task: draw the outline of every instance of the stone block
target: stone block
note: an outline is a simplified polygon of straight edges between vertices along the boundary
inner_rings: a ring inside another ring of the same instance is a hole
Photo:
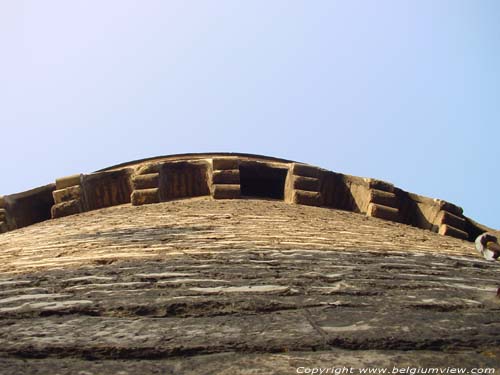
[[[81,195],[81,189],[79,185],[75,185],[77,186],[71,186],[67,188],[58,190],[54,190],[52,193],[54,200],[55,204],[65,202],[72,200],[79,199]]]
[[[6,201],[4,196],[0,196],[0,208],[5,208],[6,206]]]
[[[134,205],[140,205],[158,203],[160,202],[159,195],[159,189],[157,188],[153,188],[149,189],[146,189],[134,190],[131,195],[131,204]]]
[[[321,204],[321,195],[319,192],[315,192],[302,190],[294,190],[292,194],[292,199],[293,203],[298,204],[313,206],[320,206]]]
[[[446,224],[452,227],[462,230],[466,227],[466,222],[465,218],[456,215],[447,211],[441,210],[443,211],[440,211],[437,218],[437,222],[439,225]]]
[[[445,211],[447,211],[460,217],[463,213],[463,209],[460,207],[449,202],[439,199],[435,199],[435,202],[439,204],[440,208]]]
[[[293,175],[308,177],[316,178],[320,178],[322,173],[322,170],[316,167],[310,166],[310,165],[294,163],[291,170]]]
[[[0,221],[0,233],[4,233],[8,231],[8,227],[6,222],[4,221]]]
[[[369,192],[370,197],[369,198],[369,202],[370,202],[381,205],[391,207],[397,207],[398,205],[397,198],[395,194],[390,192],[385,191],[376,189],[371,189]]]
[[[214,184],[236,184],[236,185],[240,184],[240,173],[238,169],[232,169],[228,170],[214,170],[213,173],[212,180]]]
[[[298,189],[301,190],[318,192],[320,188],[320,182],[318,178],[293,175],[292,180],[293,178],[293,182],[292,185],[294,189]]]
[[[371,178],[369,178],[365,180],[368,184],[369,188],[393,193],[394,191],[394,185],[390,183],[384,181]]]
[[[399,209],[391,207],[373,203],[369,203],[366,215],[378,218],[392,221],[399,222]]]
[[[467,232],[451,226],[447,224],[442,224],[439,228],[439,234],[444,235],[450,236],[461,239],[466,240],[468,240],[469,236]]]
[[[79,199],[75,199],[70,201],[59,203],[52,206],[51,210],[51,214],[52,218],[57,218],[79,213],[82,212],[82,207],[81,202]]]
[[[147,164],[142,166],[137,170],[137,174],[146,174],[159,173],[160,169],[160,164]]]
[[[135,175],[132,179],[132,184],[135,190],[144,189],[158,188],[159,186],[159,173],[148,173],[150,174]]]
[[[73,175],[56,179],[56,189],[59,190],[64,189],[71,186],[80,185],[81,181],[81,174],[77,174]]]
[[[232,184],[216,184],[212,186],[214,186],[213,193],[213,198],[218,199],[236,199],[240,197],[240,185]]]
[[[214,158],[212,161],[214,170],[231,170],[238,169],[239,167],[239,159],[230,157],[231,158]]]

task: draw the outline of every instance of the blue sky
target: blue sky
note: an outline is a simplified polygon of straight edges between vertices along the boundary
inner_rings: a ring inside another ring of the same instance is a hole
[[[36,1],[0,1],[0,87],[2,156],[0,194],[11,194],[54,181],[58,177],[80,172],[86,173],[129,160],[158,155],[187,152],[224,151],[255,153],[302,161],[347,174],[385,179],[408,191],[447,200],[462,206],[466,215],[494,228],[500,228],[499,172],[500,76],[500,2],[496,1],[292,1]]]

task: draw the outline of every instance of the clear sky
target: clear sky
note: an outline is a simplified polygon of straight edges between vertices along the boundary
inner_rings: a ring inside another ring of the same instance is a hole
[[[121,162],[158,155],[189,152],[219,151],[255,153],[301,161],[342,173],[384,179],[408,191],[453,202],[463,207],[466,215],[489,226],[500,228],[499,160],[500,156],[500,2],[483,0],[305,1],[252,0],[244,1],[127,1],[44,1],[0,0],[0,115],[1,133],[0,194],[10,194],[53,182],[55,178],[80,172],[87,173]]]

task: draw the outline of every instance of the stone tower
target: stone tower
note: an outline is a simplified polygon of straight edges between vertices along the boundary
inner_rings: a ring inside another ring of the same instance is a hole
[[[492,230],[463,215],[462,208],[445,201],[418,196],[380,180],[350,176],[291,161],[247,154],[189,154],[160,157],[127,163],[90,174],[60,178],[50,185],[0,198],[0,271],[0,373],[100,374],[175,373],[212,374],[291,374],[318,368],[359,368],[455,367],[500,369],[500,301],[494,296],[500,279],[500,267],[477,256],[472,241],[480,233]]]

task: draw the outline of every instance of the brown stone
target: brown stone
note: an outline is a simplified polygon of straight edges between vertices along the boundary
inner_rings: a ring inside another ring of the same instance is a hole
[[[437,222],[439,225],[444,224],[446,224],[452,227],[462,230],[465,228],[466,222],[464,218],[456,215],[450,212],[441,210],[438,215]]]
[[[171,162],[163,164],[160,171],[160,201],[207,195],[210,195],[210,189],[208,181],[209,173],[209,164],[205,161],[199,162],[182,161],[178,162]]]
[[[319,192],[315,192],[295,189],[292,194],[292,201],[297,204],[307,205],[312,206],[320,206],[321,204],[321,195]]]
[[[316,167],[304,164],[296,163],[294,163],[291,170],[293,175],[308,177],[319,178],[322,174],[322,170]]]
[[[439,234],[443,235],[450,236],[461,239],[467,240],[469,236],[468,233],[457,228],[451,226],[447,224],[444,224],[439,227]]]
[[[397,207],[397,198],[395,194],[387,191],[384,191],[376,189],[371,189],[369,192],[370,196],[369,201],[373,203],[382,205],[390,207]]]
[[[320,182],[318,178],[293,175],[293,187],[294,189],[310,191],[318,192],[320,188]]]
[[[444,210],[454,214],[458,216],[461,216],[463,213],[463,209],[460,207],[456,205],[449,202],[442,200],[438,199],[436,200],[440,206],[442,210]]]
[[[383,205],[372,203],[371,202],[368,206],[367,213],[365,213],[369,216],[376,217],[382,219],[394,221],[399,221],[399,212],[397,208],[395,208]]]
[[[0,221],[5,221],[6,223],[7,219],[7,211],[4,209],[0,209]]]
[[[213,185],[213,198],[218,199],[235,199],[240,197],[240,185],[232,184],[217,184]]]
[[[81,174],[76,174],[74,175],[73,175],[56,179],[56,189],[59,190],[72,186],[79,185],[81,184]]]
[[[6,203],[5,198],[4,196],[0,196],[0,208],[4,208],[6,207]]]
[[[159,185],[159,173],[148,173],[150,174],[135,175],[132,179],[132,183],[135,190],[142,189],[157,188]]]
[[[381,180],[370,178],[367,181],[370,188],[384,191],[389,192],[394,192],[394,185],[390,183]]]
[[[59,203],[77,199],[79,199],[81,195],[81,187],[78,185],[74,185],[76,186],[71,186],[63,189],[57,190],[55,190],[52,192],[55,203]]]
[[[82,208],[81,201],[78,199],[60,203],[53,205],[51,211],[52,218],[57,218],[75,214],[82,212]]]
[[[148,204],[157,203],[160,201],[159,196],[159,189],[157,188],[150,188],[152,189],[148,189],[134,190],[131,195],[131,201],[132,205],[141,205]]]
[[[237,169],[232,170],[228,169],[229,170],[214,170],[213,173],[212,180],[214,184],[240,184],[240,171]]]
[[[8,231],[8,227],[6,222],[4,221],[0,221],[0,233],[4,233]]]
[[[214,170],[231,170],[238,169],[239,167],[239,159],[237,158],[214,158],[212,161]]]
[[[138,169],[137,174],[147,174],[158,173],[160,169],[160,164],[159,164],[155,163],[157,164],[149,164],[143,165]]]

